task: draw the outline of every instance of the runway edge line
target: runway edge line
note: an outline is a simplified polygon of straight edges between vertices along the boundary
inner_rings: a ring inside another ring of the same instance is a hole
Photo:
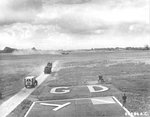
[[[127,108],[124,107],[118,99],[114,96],[111,97],[123,108],[130,117],[134,117]]]

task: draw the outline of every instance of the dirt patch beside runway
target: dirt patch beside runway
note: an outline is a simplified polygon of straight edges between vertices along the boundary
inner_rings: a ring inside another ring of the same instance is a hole
[[[9,117],[24,117],[24,116],[32,104],[32,101],[27,99],[23,101],[17,108],[16,110],[15,108],[15,110],[11,112],[12,113],[7,116]]]

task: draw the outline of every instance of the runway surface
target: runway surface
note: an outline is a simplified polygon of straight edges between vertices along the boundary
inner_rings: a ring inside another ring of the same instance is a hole
[[[33,103],[25,115],[25,117],[74,117],[133,117],[129,111],[124,107],[122,105],[115,96],[104,96],[104,94],[108,94],[114,90],[110,88],[109,85],[96,84],[94,85],[72,86],[47,87],[42,91],[41,96],[45,98],[42,100],[33,102]],[[86,98],[83,97],[86,96]]]
[[[25,117],[133,117],[128,110],[123,107],[122,109],[122,107],[116,98],[112,96],[108,96],[110,97],[104,97],[86,98],[69,99],[59,100],[40,101],[38,101],[33,103],[27,113],[26,113]]]

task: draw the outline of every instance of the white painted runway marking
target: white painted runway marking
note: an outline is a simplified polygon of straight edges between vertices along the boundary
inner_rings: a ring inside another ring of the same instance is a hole
[[[56,111],[66,106],[71,104],[71,102],[69,102],[61,105],[59,104],[55,104],[45,103],[41,103],[39,104],[46,106],[44,105],[49,106],[55,106],[57,107],[52,110]]]
[[[130,117],[134,117],[127,108],[124,107],[117,98],[113,96],[112,98],[121,106]]]
[[[35,104],[37,102],[33,102],[32,104],[26,113],[24,117],[26,117],[29,113]]]
[[[50,93],[56,94],[60,94],[69,93],[71,91],[66,89],[70,88],[68,87],[55,87],[51,89]],[[56,90],[58,89],[62,89],[62,91],[58,92]],[[65,89],[65,90],[64,91],[64,89]]]
[[[107,91],[109,89],[107,87],[100,85],[89,85],[87,86],[90,92],[100,92]],[[99,90],[95,90],[94,87],[102,88]]]
[[[60,94],[69,93],[70,91],[69,87],[53,87],[50,91],[50,93],[56,94]],[[87,85],[88,88],[90,92],[102,92],[108,90],[108,88],[104,86],[100,85]],[[95,90],[95,88],[101,88],[99,90]],[[57,91],[57,89],[62,89],[59,91]]]
[[[36,102],[40,102],[38,103],[45,102],[56,102],[67,101],[71,101],[76,100],[74,101],[82,100],[91,99],[95,98],[93,99],[98,98],[106,98],[104,97],[94,97],[92,98],[78,98],[64,99],[56,100],[52,100],[38,101],[34,101]],[[112,98],[114,96],[106,96]]]
[[[11,113],[18,105],[32,93],[37,87],[36,87],[32,89],[28,89],[24,88],[19,92],[17,94],[10,98],[6,101],[0,105],[0,117],[5,117]],[[38,86],[50,75],[46,75],[42,73],[38,78],[37,76],[38,83],[39,85]]]
[[[91,98],[91,100],[94,105],[101,104],[112,104],[117,103],[111,98],[113,97],[99,97],[97,98]]]

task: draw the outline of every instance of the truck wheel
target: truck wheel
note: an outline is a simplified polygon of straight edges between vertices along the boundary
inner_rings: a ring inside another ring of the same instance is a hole
[[[39,85],[38,84],[37,80],[35,80],[35,86]]]

